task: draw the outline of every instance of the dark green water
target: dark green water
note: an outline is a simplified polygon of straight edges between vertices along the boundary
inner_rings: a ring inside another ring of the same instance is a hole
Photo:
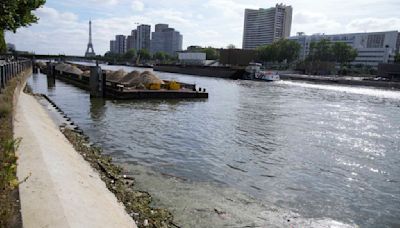
[[[34,75],[29,81],[35,92],[48,94],[85,132],[95,142],[101,145],[106,151],[135,175],[140,187],[151,192],[158,206],[168,207],[174,212],[178,221],[186,227],[254,226],[285,227],[290,225],[304,227],[321,227],[355,225],[366,227],[400,227],[400,91],[288,82],[269,83],[246,81],[235,81],[156,72],[162,78],[194,83],[209,90],[209,100],[155,101],[121,101],[90,99],[89,93],[57,80],[54,85],[43,75]]]

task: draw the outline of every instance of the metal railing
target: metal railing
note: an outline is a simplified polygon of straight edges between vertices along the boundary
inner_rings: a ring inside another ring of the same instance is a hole
[[[8,82],[13,78],[20,74],[22,72],[31,67],[32,67],[32,61],[30,60],[22,60],[7,62],[9,61],[0,60],[0,93],[2,93],[2,90],[6,87]]]

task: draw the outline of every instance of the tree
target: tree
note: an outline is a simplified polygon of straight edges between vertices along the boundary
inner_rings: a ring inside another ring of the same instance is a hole
[[[1,0],[0,17],[0,53],[6,51],[6,47],[4,35],[4,32],[8,30],[14,32],[20,27],[27,26],[38,21],[38,18],[31,12],[45,4],[45,0],[5,0],[7,1]]]
[[[316,60],[326,62],[330,62],[334,59],[333,57],[332,46],[330,41],[326,39],[323,39],[317,42],[311,42],[310,45],[310,50],[309,57],[308,55],[309,60],[314,61]]]
[[[336,42],[332,44],[332,52],[334,61],[340,64],[340,68],[342,69],[345,64],[352,62],[356,58],[358,54],[357,50],[353,48],[349,45],[345,43],[341,42]]]
[[[138,58],[144,60],[149,60],[151,59],[151,55],[149,51],[146,49],[143,49],[139,50],[138,54]]]
[[[227,49],[236,49],[236,46],[233,44],[229,44],[227,47]]]
[[[273,44],[277,50],[277,60],[278,62],[282,62],[286,60],[289,64],[290,63],[297,59],[299,55],[301,47],[301,45],[295,41],[290,40],[286,39],[282,39],[278,41],[273,43]]]
[[[105,53],[104,58],[106,61],[113,62],[118,62],[122,60],[123,58],[123,56],[121,54],[115,53],[109,51]]]
[[[206,59],[209,60],[215,60],[219,59],[219,53],[216,48],[210,47],[208,47],[201,50],[206,53]]]
[[[288,63],[292,62],[298,58],[301,47],[297,42],[289,40],[281,39],[269,45],[267,45],[261,46],[256,49],[257,55],[259,60],[266,62],[282,62],[286,60]]]
[[[264,45],[262,46],[261,46],[256,49],[257,57],[260,60],[264,62],[274,62],[277,60],[278,52],[278,48],[277,50],[276,46],[270,45]]]
[[[400,52],[398,52],[395,56],[394,62],[396,63],[400,63]]]
[[[167,54],[163,52],[157,52],[153,55],[153,59],[161,61],[163,61],[167,59]]]
[[[123,58],[128,61],[132,61],[136,56],[136,50],[134,49],[130,49],[124,54]]]

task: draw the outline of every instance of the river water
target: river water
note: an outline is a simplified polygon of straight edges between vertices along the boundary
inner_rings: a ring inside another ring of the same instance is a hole
[[[209,93],[209,100],[180,100],[124,101],[91,99],[87,92],[57,80],[54,84],[41,74],[33,75],[28,82],[35,92],[47,94],[95,142],[136,178],[137,188],[148,191],[153,195],[155,206],[166,207],[174,213],[177,223],[184,227],[345,227],[350,226],[373,227],[400,227],[400,91],[283,81],[271,83],[210,78],[157,72],[162,79],[173,79],[206,88]],[[107,67],[111,69],[123,68],[128,71],[135,68],[121,67]]]

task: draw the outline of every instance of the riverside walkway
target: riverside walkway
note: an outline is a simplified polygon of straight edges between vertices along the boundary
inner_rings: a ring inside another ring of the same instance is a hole
[[[19,186],[23,224],[25,228],[49,227],[136,227],[135,223],[125,211],[124,207],[108,189],[99,176],[72,146],[51,119],[46,111],[34,97],[21,92],[17,104],[14,125],[14,136],[23,138],[17,153],[19,158],[17,172],[19,180],[28,179]]]

